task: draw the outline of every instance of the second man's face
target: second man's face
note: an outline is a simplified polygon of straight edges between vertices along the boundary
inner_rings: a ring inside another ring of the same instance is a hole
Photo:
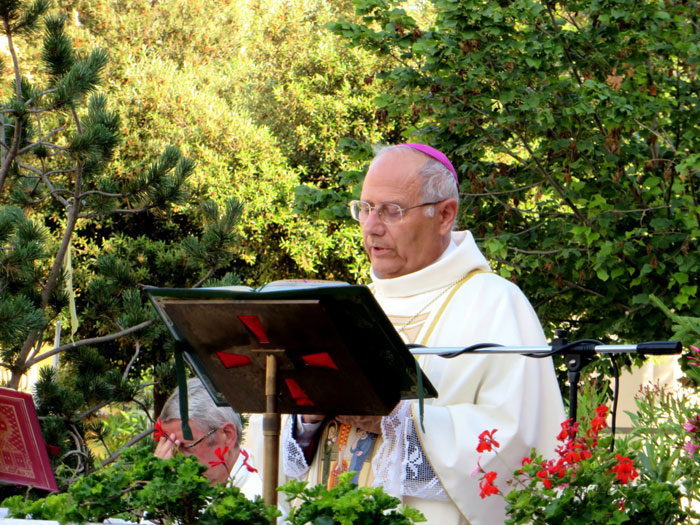
[[[183,436],[181,423],[181,419],[174,419],[162,423],[163,431],[169,436],[174,435],[175,442],[173,445],[177,448],[179,453],[196,456],[202,464],[209,467],[211,461],[217,462],[220,458],[215,454],[216,449],[222,447],[219,430],[201,440],[194,446],[187,446],[196,442],[207,433],[199,427],[195,421],[190,420],[190,427],[192,431],[193,440],[185,440]],[[228,476],[228,470],[226,466],[218,465],[208,469],[204,474],[211,482],[224,482]]]

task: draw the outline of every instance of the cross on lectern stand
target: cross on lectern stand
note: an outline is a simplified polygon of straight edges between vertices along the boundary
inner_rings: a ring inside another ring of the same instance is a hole
[[[219,405],[229,405],[241,413],[263,413],[264,453],[263,482],[265,504],[276,505],[279,455],[280,414],[311,414],[388,415],[400,400],[437,396],[435,390],[377,303],[367,287],[335,284],[331,286],[317,284],[259,292],[222,289],[147,289],[151,301],[176,340],[186,359]]]

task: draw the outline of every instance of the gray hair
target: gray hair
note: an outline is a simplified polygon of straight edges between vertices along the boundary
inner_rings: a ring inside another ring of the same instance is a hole
[[[191,419],[205,432],[216,429],[229,422],[234,424],[236,431],[236,448],[240,445],[243,431],[240,415],[231,407],[220,407],[216,405],[208,391],[199,378],[193,378],[187,381],[187,389],[189,413]],[[163,422],[181,418],[180,411],[179,390],[176,390],[167,400],[161,412],[160,417]]]
[[[455,182],[455,177],[447,167],[437,160],[419,151],[404,145],[392,145],[379,148],[375,150],[375,156],[370,166],[382,156],[387,153],[393,151],[411,151],[421,155],[426,159],[425,163],[418,169],[418,174],[422,177],[421,196],[426,202],[439,201],[450,199],[455,199],[459,205],[459,190],[458,186]],[[425,214],[431,217],[434,212],[434,207],[426,207]]]

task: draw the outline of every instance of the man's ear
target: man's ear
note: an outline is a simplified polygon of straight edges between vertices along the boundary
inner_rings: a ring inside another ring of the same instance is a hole
[[[221,431],[223,434],[223,445],[233,449],[237,439],[237,431],[235,426],[232,422],[227,422],[221,427]]]
[[[444,235],[450,232],[453,224],[456,219],[458,208],[458,202],[454,199],[447,199],[437,205],[436,213],[438,214],[438,218],[440,222],[440,234]]]

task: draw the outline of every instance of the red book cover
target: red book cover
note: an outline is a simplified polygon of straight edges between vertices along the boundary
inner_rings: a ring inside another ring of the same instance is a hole
[[[41,432],[32,397],[30,394],[6,388],[0,388],[0,483],[5,483],[30,486],[53,491],[57,490],[56,484],[49,460],[46,446]]]

